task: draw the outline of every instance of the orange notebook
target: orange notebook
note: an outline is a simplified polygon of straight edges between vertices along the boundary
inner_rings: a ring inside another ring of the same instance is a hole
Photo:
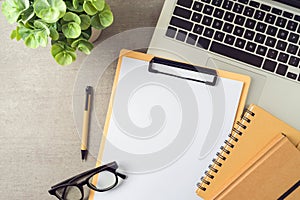
[[[234,180],[235,175],[239,173],[245,165],[253,159],[277,137],[280,132],[286,135],[293,145],[300,149],[300,132],[293,128],[256,105],[250,105],[241,120],[236,123],[231,134],[229,136],[228,140],[226,140],[220,151],[214,159],[208,170],[205,173],[198,185],[197,194],[204,199],[214,199],[231,184]]]
[[[281,134],[277,134],[276,138],[269,143],[259,154],[244,167],[240,173],[236,174],[236,179],[222,192],[215,199],[229,200],[236,199],[248,199],[249,197],[253,200],[268,199],[278,199],[282,200],[285,199],[296,200],[300,199],[300,152],[287,138],[287,137]]]

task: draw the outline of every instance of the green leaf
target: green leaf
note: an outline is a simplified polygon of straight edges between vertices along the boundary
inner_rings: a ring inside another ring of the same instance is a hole
[[[74,22],[71,22],[62,26],[62,31],[66,37],[67,38],[76,38],[80,36],[81,32],[81,30],[80,25]]]
[[[72,0],[72,4],[75,9],[78,9],[79,5],[79,1],[77,0]]]
[[[30,6],[30,7],[21,13],[21,20],[24,24],[25,23],[34,17],[34,11],[32,6]]]
[[[92,43],[91,44],[88,40],[81,38],[79,39],[74,41],[71,46],[74,48],[76,48],[80,51],[81,51],[86,54],[88,55],[92,52],[91,51],[93,48],[94,47]]]
[[[11,32],[10,38],[12,39],[16,39],[18,41],[23,38],[21,36],[19,33],[19,26],[17,26],[16,29]]]
[[[79,16],[81,20],[80,26],[82,30],[86,30],[90,27],[91,23],[91,20],[89,16],[84,14],[83,14]]]
[[[83,8],[86,13],[90,15],[95,15],[98,11],[90,1],[85,1],[83,5]]]
[[[64,16],[63,19],[64,21],[71,22],[76,22],[77,24],[81,24],[81,18],[76,14],[71,12],[67,12]]]
[[[105,4],[105,0],[90,0],[91,3],[98,11],[102,11],[104,8]]]
[[[106,27],[110,26],[113,22],[113,15],[111,11],[109,6],[106,3],[104,10],[101,12],[100,12],[99,16],[101,25],[104,27]]]
[[[50,28],[50,36],[52,39],[53,40],[58,40],[59,38],[59,34],[57,30],[53,28]]]
[[[99,15],[94,15],[91,19],[91,26],[97,29],[104,29],[105,28],[100,22],[100,20]]]
[[[42,19],[46,22],[48,23],[52,23],[57,22],[60,18],[64,16],[66,12],[66,5],[64,1],[62,0],[36,0],[33,5],[34,9],[34,11],[38,17]]]
[[[76,56],[75,49],[72,48],[67,46],[67,45],[61,42],[60,42],[52,45],[51,49],[51,53],[54,58],[58,64],[63,65],[63,66],[71,64],[72,62],[76,60]]]
[[[39,20],[36,20],[35,19],[34,24],[35,29],[39,29],[43,31],[45,30],[48,36],[49,34],[50,36],[50,31],[47,25],[48,24],[46,24],[43,22]]]
[[[75,8],[73,4],[71,3],[73,2],[67,1],[65,2],[68,9],[68,10],[73,12],[80,13],[84,11],[83,9],[83,5],[79,4],[77,8]]]
[[[36,39],[34,34],[30,34],[24,41],[24,42],[27,47],[35,49],[36,48],[39,46],[38,41]]]
[[[29,8],[29,0],[6,0],[2,5],[2,12],[6,18],[9,23],[11,24],[15,22],[17,22],[18,18],[19,18],[20,14],[28,8]]]

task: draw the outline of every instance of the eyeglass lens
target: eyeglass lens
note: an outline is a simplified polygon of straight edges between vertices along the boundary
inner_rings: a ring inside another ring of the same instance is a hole
[[[116,182],[117,182],[117,178],[115,174],[109,171],[101,171],[101,172],[95,175],[89,179],[89,183],[99,190],[105,190],[109,189],[114,186],[115,186]],[[93,179],[96,179],[96,184],[93,184]]]

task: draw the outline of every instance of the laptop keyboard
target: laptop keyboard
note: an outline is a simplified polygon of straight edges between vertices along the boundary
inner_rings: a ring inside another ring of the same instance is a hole
[[[178,0],[176,5],[166,33],[167,37],[204,49],[208,51],[234,59],[248,64],[252,66],[287,78],[300,83],[300,43],[299,39],[300,35],[300,15],[282,10],[273,6],[266,5],[256,1],[242,0],[203,0],[199,1],[189,0]]]

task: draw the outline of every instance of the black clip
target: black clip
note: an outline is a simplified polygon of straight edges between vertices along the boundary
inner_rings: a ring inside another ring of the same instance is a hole
[[[148,71],[154,73],[158,73],[175,77],[193,81],[204,83],[211,86],[215,86],[216,84],[218,75],[216,70],[192,65],[184,63],[177,62],[170,60],[154,57],[150,62],[149,64]],[[171,67],[173,67],[186,70],[200,73],[208,75],[213,76],[212,80],[211,81],[205,80],[200,80],[193,78],[185,77],[173,74],[167,72],[161,71],[157,69],[152,65],[155,63],[165,65]]]

